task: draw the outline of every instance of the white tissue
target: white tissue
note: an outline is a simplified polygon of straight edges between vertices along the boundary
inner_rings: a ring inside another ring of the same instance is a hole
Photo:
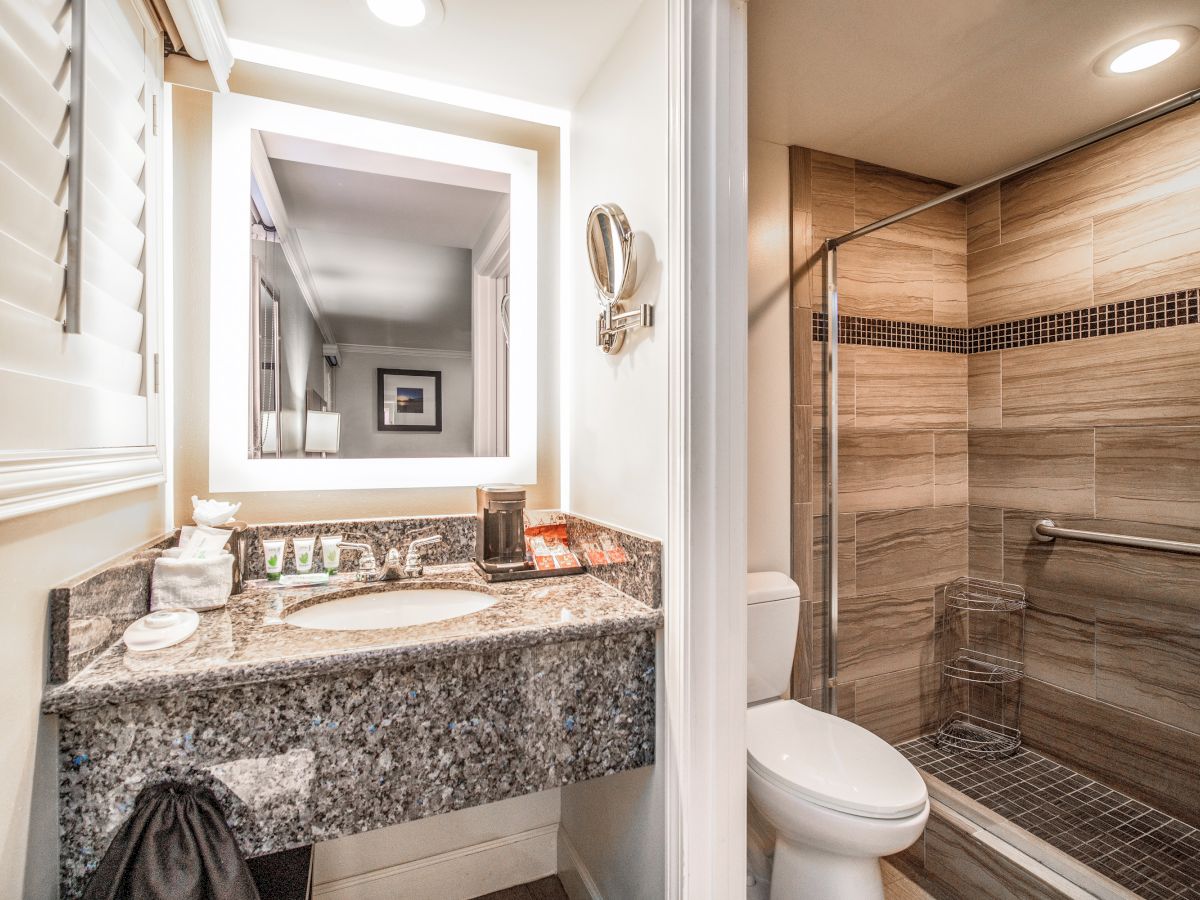
[[[214,527],[232,522],[242,503],[232,503],[210,499],[201,500],[194,494],[191,499],[193,506],[193,518],[197,525]]]

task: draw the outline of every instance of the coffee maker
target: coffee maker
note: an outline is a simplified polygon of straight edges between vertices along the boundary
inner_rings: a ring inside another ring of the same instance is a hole
[[[475,562],[486,576],[504,576],[532,570],[533,568],[526,555],[524,514],[527,493],[522,486],[510,484],[481,485],[476,488],[477,510],[477,533]]]

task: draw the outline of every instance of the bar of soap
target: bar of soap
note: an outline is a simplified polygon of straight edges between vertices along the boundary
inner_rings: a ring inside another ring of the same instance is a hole
[[[183,608],[168,608],[155,611],[135,621],[128,626],[123,635],[124,642],[130,651],[145,652],[166,648],[182,642],[191,636],[198,628],[199,616],[195,610]]]

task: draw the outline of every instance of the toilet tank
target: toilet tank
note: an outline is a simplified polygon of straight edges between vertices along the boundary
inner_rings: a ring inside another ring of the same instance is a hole
[[[796,583],[781,572],[749,573],[747,580],[748,620],[747,701],[752,702],[778,697],[789,690],[797,638],[800,603],[800,590]]]

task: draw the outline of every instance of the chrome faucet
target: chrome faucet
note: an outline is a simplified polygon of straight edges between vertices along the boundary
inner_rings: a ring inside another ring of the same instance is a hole
[[[357,571],[355,575],[358,580],[372,580],[375,576],[377,564],[373,549],[366,541],[365,536],[363,542],[342,541],[338,547],[342,550],[356,550],[360,552]]]
[[[421,560],[421,551],[425,548],[440,543],[443,538],[439,535],[431,535],[417,538],[410,542],[408,547],[403,570],[404,575],[408,577],[420,577],[423,573],[423,566]]]

